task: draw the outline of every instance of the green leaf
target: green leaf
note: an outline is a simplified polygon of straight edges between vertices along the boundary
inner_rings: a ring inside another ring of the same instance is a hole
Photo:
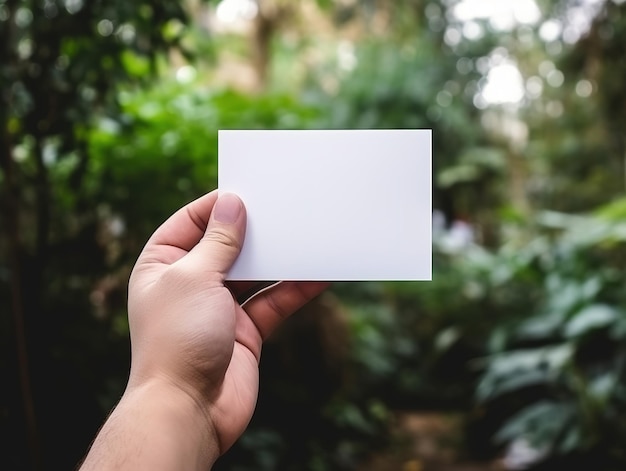
[[[564,320],[566,316],[565,312],[561,310],[552,310],[547,312],[542,312],[538,315],[532,317],[522,323],[518,329],[517,334],[517,338],[522,339],[546,339],[552,337],[555,333],[559,332]]]
[[[593,304],[584,308],[572,317],[572,318],[566,325],[564,329],[565,335],[570,338],[580,336],[597,329],[606,327],[612,324],[617,319],[617,313],[616,309],[610,306],[602,304]]]
[[[524,408],[509,419],[506,423],[497,433],[495,437],[496,442],[501,443],[507,442],[522,436],[526,437],[532,445],[554,445],[558,438],[568,428],[571,421],[575,418],[576,412],[575,407],[569,403],[559,403],[551,401],[542,401]]]
[[[621,197],[597,209],[594,213],[598,217],[614,221],[622,221],[626,220],[626,197]]]
[[[561,345],[541,348],[512,351],[506,352],[490,357],[486,360],[488,364],[487,370],[477,388],[477,397],[483,401],[533,385],[552,382],[557,378],[559,373],[571,359],[574,350],[572,344],[563,344]]]
[[[506,377],[496,379],[487,377],[479,385],[477,389],[477,396],[479,400],[484,401],[490,400],[508,393],[516,392],[521,389],[550,382],[554,378],[550,371],[538,369],[517,372]]]
[[[440,172],[437,178],[437,184],[443,188],[448,188],[460,183],[465,183],[474,181],[478,179],[480,175],[480,171],[478,167],[474,165],[465,164],[448,168]]]

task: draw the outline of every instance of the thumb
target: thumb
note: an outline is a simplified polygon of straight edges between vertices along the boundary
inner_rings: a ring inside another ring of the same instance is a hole
[[[244,241],[246,221],[246,212],[242,200],[232,193],[224,193],[219,196],[211,213],[204,236],[196,246],[189,253],[203,264],[203,271],[207,271],[221,274],[224,279],[240,252]]]

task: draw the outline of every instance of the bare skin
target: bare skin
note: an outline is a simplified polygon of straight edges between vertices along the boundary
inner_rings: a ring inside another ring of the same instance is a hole
[[[189,470],[210,469],[220,455],[236,441],[250,421],[258,394],[258,365],[263,340],[287,317],[324,290],[328,284],[320,282],[281,282],[262,290],[240,303],[241,297],[256,290],[259,284],[251,282],[225,283],[226,276],[241,249],[245,233],[246,215],[243,203],[235,195],[212,192],[196,200],[175,213],[151,237],[137,261],[130,278],[128,304],[132,351],[131,373],[125,393],[96,438],[82,466],[81,471],[114,469]]]

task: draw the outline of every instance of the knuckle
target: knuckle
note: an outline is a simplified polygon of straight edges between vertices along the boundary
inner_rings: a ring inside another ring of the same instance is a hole
[[[272,292],[267,297],[267,302],[271,310],[282,320],[287,319],[291,313],[286,310],[276,298],[276,297]]]
[[[234,249],[239,250],[241,249],[241,241],[237,238],[235,234],[220,228],[215,228],[205,233],[205,234],[202,240],[203,242],[207,242],[224,246]]]

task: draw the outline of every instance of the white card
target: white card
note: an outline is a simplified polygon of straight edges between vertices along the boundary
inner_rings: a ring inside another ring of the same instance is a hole
[[[430,280],[432,275],[431,185],[432,134],[429,130],[220,130],[218,141],[218,191],[236,193],[245,203],[248,219],[243,250],[229,273],[229,280]]]

